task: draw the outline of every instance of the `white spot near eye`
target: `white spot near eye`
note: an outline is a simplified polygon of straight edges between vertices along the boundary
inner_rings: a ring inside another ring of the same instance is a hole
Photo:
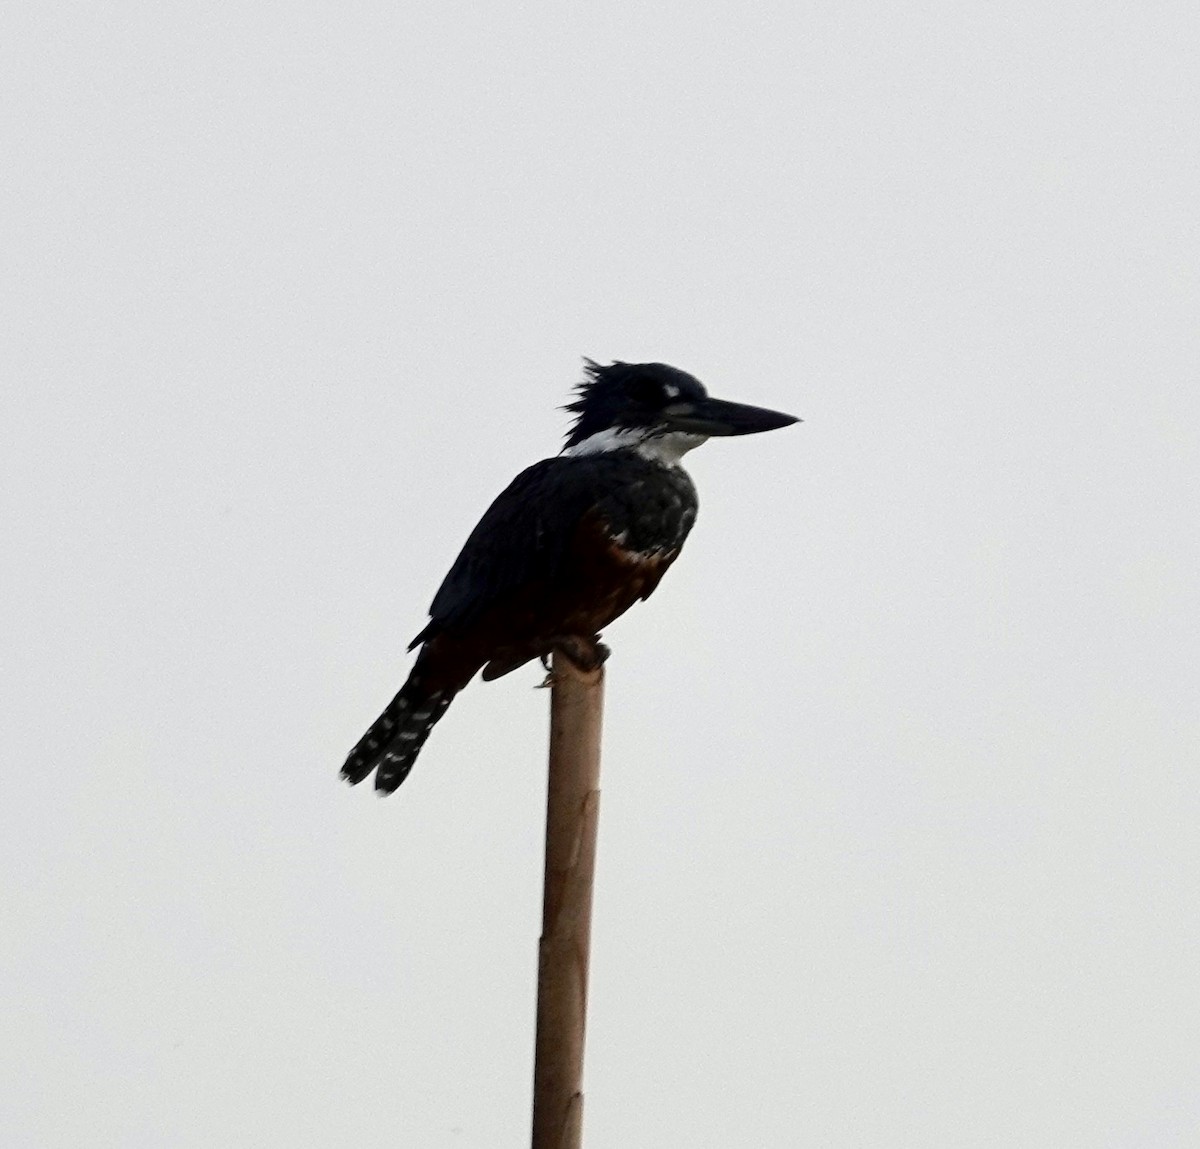
[[[667,397],[672,399],[677,398],[680,394],[680,388],[673,384],[666,384],[664,387],[664,392]]]

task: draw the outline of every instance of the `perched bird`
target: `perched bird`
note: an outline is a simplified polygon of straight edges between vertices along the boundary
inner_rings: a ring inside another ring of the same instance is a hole
[[[353,785],[375,772],[375,789],[391,793],[405,780],[434,724],[479,670],[488,682],[556,650],[587,670],[601,664],[608,652],[598,633],[638,600],[648,598],[678,554],[696,518],[697,490],[679,462],[683,454],[714,436],[744,435],[783,427],[799,420],[781,412],[713,399],[696,377],[661,363],[599,365],[586,359],[585,379],[567,408],[575,417],[562,452],[523,470],[490,506],[466,542],[431,604],[429,622],[408,647],[421,647],[406,683],[350,754],[340,773]]]

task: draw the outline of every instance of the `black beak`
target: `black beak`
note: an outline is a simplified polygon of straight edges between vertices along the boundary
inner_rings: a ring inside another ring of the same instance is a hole
[[[755,433],[781,428],[800,421],[797,417],[768,409],[710,398],[685,402],[666,407],[663,412],[664,419],[673,430],[710,436],[731,436]]]

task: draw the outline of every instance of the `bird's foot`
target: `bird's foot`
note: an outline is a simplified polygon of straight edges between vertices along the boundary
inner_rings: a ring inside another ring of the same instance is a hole
[[[598,670],[610,656],[610,648],[601,642],[598,635],[587,636],[575,635],[560,636],[552,645],[554,651],[565,658],[581,671],[590,672]]]
[[[546,672],[545,678],[538,684],[537,689],[553,688],[558,679],[552,667],[550,657],[551,652],[566,659],[578,670],[589,673],[598,670],[608,658],[611,652],[609,647],[600,641],[599,636],[566,635],[557,637],[550,642],[550,651],[538,656]]]

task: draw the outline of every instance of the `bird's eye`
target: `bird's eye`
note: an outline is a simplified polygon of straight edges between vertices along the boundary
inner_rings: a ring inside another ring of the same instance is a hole
[[[640,403],[657,408],[662,406],[666,399],[663,385],[659,380],[646,376],[636,376],[627,384],[627,390],[631,398]]]

